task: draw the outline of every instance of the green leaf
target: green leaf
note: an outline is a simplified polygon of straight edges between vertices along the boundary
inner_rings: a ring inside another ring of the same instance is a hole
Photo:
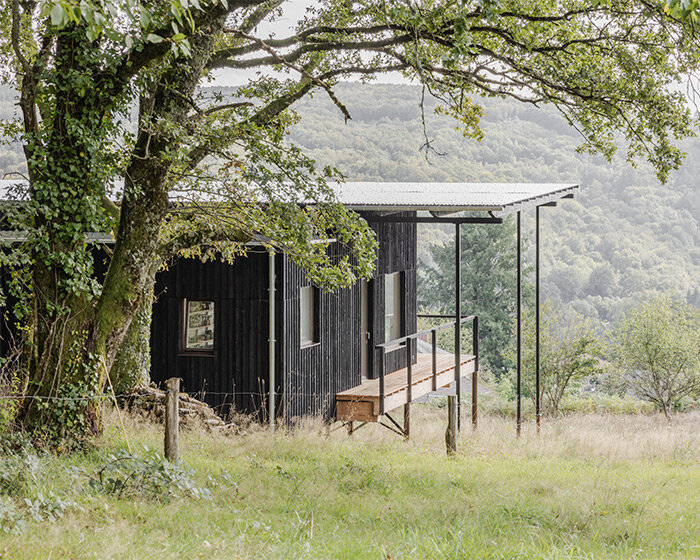
[[[140,24],[143,29],[145,29],[150,25],[152,20],[151,13],[148,9],[144,8],[143,7],[140,16]]]
[[[67,16],[64,7],[57,3],[51,8],[50,14],[51,24],[56,27],[61,28],[64,26],[67,20]]]
[[[151,43],[157,44],[163,42],[164,38],[156,34],[152,33],[151,33],[147,36],[146,40]]]
[[[191,52],[189,42],[188,40],[182,40],[178,45],[180,51],[184,56],[189,57],[191,56]]]

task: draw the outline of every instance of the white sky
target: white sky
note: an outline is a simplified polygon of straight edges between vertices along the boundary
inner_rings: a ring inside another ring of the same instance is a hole
[[[272,34],[278,37],[283,37],[291,33],[296,23],[304,16],[306,9],[315,3],[307,0],[289,0],[283,4],[283,15],[272,23],[264,21],[253,33],[259,37],[266,37]],[[254,77],[257,70],[221,69],[213,72],[213,81],[207,85],[220,86],[235,86],[244,84],[252,77]],[[407,81],[400,73],[394,73],[379,75],[375,83],[407,83]]]

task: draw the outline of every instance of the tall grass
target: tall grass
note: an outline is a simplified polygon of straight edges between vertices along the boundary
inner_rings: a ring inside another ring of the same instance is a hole
[[[444,445],[445,411],[428,407],[415,407],[410,443],[377,425],[365,426],[349,438],[343,429],[329,435],[321,423],[309,421],[293,432],[272,433],[252,426],[246,433],[231,437],[195,429],[182,433],[183,461],[194,470],[198,483],[211,491],[211,499],[161,501],[139,497],[125,500],[92,492],[68,471],[78,466],[89,472],[103,462],[106,454],[124,449],[124,439],[116,423],[109,425],[97,451],[81,457],[43,458],[42,489],[68,496],[83,507],[52,524],[29,523],[23,535],[0,536],[0,556],[11,558],[86,558],[337,559],[606,558],[700,558],[700,433],[700,414],[678,415],[671,424],[657,416],[573,416],[545,422],[539,436],[530,423],[516,439],[512,420],[484,416],[476,433],[465,421],[456,458],[446,458]],[[162,428],[137,418],[128,418],[126,431],[133,447],[162,447]]]

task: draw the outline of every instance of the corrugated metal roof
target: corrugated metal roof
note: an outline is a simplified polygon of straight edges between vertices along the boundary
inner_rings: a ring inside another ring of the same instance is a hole
[[[533,206],[556,200],[564,196],[571,195],[579,186],[575,184],[547,183],[441,183],[419,182],[347,182],[331,184],[336,194],[338,201],[347,207],[358,210],[391,212],[408,211],[426,211],[452,213],[466,211],[491,211],[502,215]],[[0,180],[0,200],[7,200],[11,185],[26,184],[23,180]]]
[[[359,210],[456,212],[467,211],[489,211],[505,214],[529,206],[533,206],[549,202],[573,193],[579,186],[575,184],[524,183],[429,183],[407,182],[350,182],[334,184],[337,200],[348,207]]]

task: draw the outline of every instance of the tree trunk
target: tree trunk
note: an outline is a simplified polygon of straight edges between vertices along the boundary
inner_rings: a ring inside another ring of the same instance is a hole
[[[124,393],[133,388],[146,385],[150,382],[151,351],[150,342],[152,311],[154,296],[153,283],[147,288],[142,301],[130,325],[126,335],[117,353],[110,372],[110,377],[115,391],[119,394]]]
[[[23,353],[23,367],[29,399],[25,402],[23,416],[25,423],[34,432],[53,440],[68,437],[74,433],[99,430],[99,416],[94,415],[94,394],[101,388],[95,382],[94,372],[100,361],[94,352],[96,325],[94,286],[91,248],[86,242],[86,232],[99,231],[102,216],[98,200],[104,186],[100,165],[100,145],[105,139],[104,128],[108,127],[98,94],[76,95],[73,81],[91,74],[90,61],[82,53],[86,47],[85,37],[72,26],[56,35],[56,68],[53,73],[54,108],[43,124],[47,133],[29,135],[27,152],[35,156],[27,162],[32,177],[29,208],[35,222],[30,230],[33,266],[30,328]]]
[[[106,138],[100,136],[106,126],[99,92],[86,91],[77,96],[72,81],[80,71],[89,77],[95,68],[75,68],[81,60],[89,63],[78,31],[68,29],[57,43],[56,110],[45,126],[51,131],[39,146],[47,152],[41,162],[28,162],[32,170],[32,203],[37,210],[38,241],[34,248],[32,341],[25,350],[29,397],[24,416],[26,426],[54,441],[74,436],[78,439],[101,430],[101,402],[96,396],[103,393],[107,377],[138,310],[151,308],[154,269],[158,256],[159,233],[169,210],[168,191],[173,154],[181,141],[178,127],[186,125],[190,108],[184,100],[191,98],[226,16],[218,15],[202,25],[190,42],[192,55],[163,72],[141,110],[139,132],[125,176],[124,193],[113,255],[99,296],[95,296],[91,273],[92,255],[84,237],[106,223],[101,203],[106,188],[99,164]],[[135,322],[132,340],[148,340],[147,325],[150,315],[146,313]],[[130,367],[125,354],[118,367]],[[60,63],[65,65],[66,73],[60,73]],[[159,126],[160,121],[169,123],[168,127]]]

